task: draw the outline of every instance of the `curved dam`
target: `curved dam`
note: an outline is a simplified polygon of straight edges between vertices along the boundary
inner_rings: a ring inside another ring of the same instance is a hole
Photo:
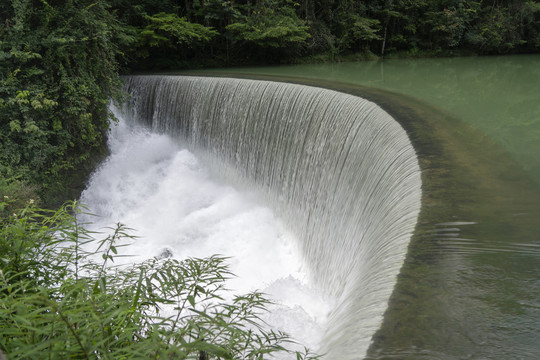
[[[415,151],[405,131],[398,122],[375,104],[362,98],[330,90],[300,85],[262,81],[221,78],[172,76],[132,76],[127,78],[126,90],[130,95],[125,112],[129,119],[145,125],[157,133],[165,133],[186,142],[190,148],[207,154],[217,170],[233,182],[255,188],[298,239],[302,256],[309,267],[309,275],[314,285],[337,300],[329,315],[321,349],[315,349],[329,359],[358,359],[365,355],[374,334],[380,327],[399,273],[404,261],[411,236],[415,229],[421,205],[421,172]]]

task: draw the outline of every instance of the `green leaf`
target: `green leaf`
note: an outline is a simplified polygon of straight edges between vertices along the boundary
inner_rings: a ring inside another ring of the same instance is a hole
[[[206,352],[217,356],[226,359],[232,359],[232,355],[224,348],[220,346],[209,343],[202,341],[195,343],[195,348],[200,351]]]
[[[9,123],[10,129],[13,132],[21,132],[22,130],[22,128],[19,121],[17,120],[13,120]]]

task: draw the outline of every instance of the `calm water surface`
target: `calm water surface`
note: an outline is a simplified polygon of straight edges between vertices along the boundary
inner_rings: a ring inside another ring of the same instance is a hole
[[[403,60],[233,69],[233,73],[275,75],[329,80],[378,88],[420,99],[436,108],[454,130],[447,142],[450,156],[457,165],[433,164],[437,170],[426,170],[424,180],[429,182],[433,173],[433,184],[426,186],[437,195],[426,198],[425,211],[410,249],[382,328],[375,337],[368,358],[376,359],[540,359],[540,193],[540,54],[526,56]]]
[[[230,69],[234,73],[274,75],[323,79],[356,84],[384,89],[412,96],[426,101],[456,116],[460,119],[477,127],[503,146],[531,175],[536,183],[540,183],[540,55],[522,55],[520,56],[476,57],[432,59],[408,59],[343,63]]]

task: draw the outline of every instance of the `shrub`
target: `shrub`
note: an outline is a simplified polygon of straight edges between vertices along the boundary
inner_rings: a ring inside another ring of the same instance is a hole
[[[255,292],[225,301],[225,281],[232,276],[223,257],[215,256],[203,259],[190,259],[182,260],[153,258],[142,263],[128,266],[119,266],[114,264],[127,240],[134,240],[125,226],[117,224],[110,235],[96,241],[97,234],[89,231],[77,219],[76,215],[84,211],[84,207],[72,202],[55,211],[39,209],[32,204],[1,218],[0,241],[0,331],[0,348],[9,358],[18,359],[60,358],[139,359],[262,359],[275,352],[287,352],[298,359],[314,358],[307,349],[303,354],[286,349],[292,342],[285,333],[265,329],[259,316],[270,302],[260,293]]]

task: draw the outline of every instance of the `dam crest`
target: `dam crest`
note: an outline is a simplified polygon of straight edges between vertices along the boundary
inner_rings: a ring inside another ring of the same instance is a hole
[[[254,187],[298,239],[302,256],[309,267],[310,278],[317,288],[336,299],[335,307],[328,316],[327,328],[319,352],[325,353],[327,359],[357,359],[366,353],[373,335],[379,328],[406,255],[409,242],[416,226],[421,204],[421,172],[415,151],[403,127],[379,106],[362,98],[330,90],[294,84],[240,79],[178,76],[131,76],[126,78],[125,90],[130,95],[123,112],[128,120],[143,124],[155,132],[167,134],[186,143],[189,148],[205,154],[212,162],[215,170],[231,181]]]

